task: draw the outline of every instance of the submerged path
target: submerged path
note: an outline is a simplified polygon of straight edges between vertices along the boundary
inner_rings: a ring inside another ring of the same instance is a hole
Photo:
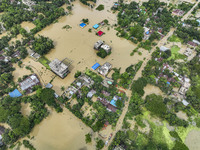
[[[113,135],[109,142],[107,146],[104,147],[104,150],[107,150],[109,146],[112,142],[115,137],[116,133],[121,130],[123,125],[123,121],[128,110],[131,94],[131,90],[129,89],[125,91],[127,96],[128,96],[128,101],[125,102],[125,105],[121,115],[113,132],[112,133]],[[149,60],[150,60],[152,56],[151,55],[156,49],[156,47],[160,47],[161,46],[165,44],[163,43],[166,43],[168,38],[173,35],[173,34],[175,30],[175,28],[171,28],[167,35],[162,39],[158,42],[156,46],[154,46],[149,54],[146,58],[141,67],[136,74],[133,80],[133,81],[138,79],[138,78],[142,76],[142,72],[144,69],[144,68]],[[188,17],[194,9],[198,4],[200,1],[200,0],[189,10],[191,11],[189,11],[183,16],[181,20],[184,20],[188,18]],[[130,86],[131,87],[132,83]]]

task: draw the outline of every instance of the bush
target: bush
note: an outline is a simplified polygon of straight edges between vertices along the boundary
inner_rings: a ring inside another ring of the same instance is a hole
[[[100,11],[104,10],[104,5],[100,4],[96,9],[96,10]]]
[[[103,140],[99,139],[98,141],[97,139],[97,143],[96,146],[97,150],[101,150],[104,146],[104,144]]]
[[[91,143],[92,139],[91,140],[91,135],[89,133],[85,135],[85,139],[86,143]]]
[[[98,56],[102,58],[105,58],[108,54],[107,53],[104,49],[100,49],[97,53],[97,57]]]

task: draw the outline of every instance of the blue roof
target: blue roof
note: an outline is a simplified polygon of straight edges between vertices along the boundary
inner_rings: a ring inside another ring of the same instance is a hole
[[[19,97],[23,95],[16,89],[14,91],[9,93],[9,96],[12,97]]]
[[[116,104],[116,102],[113,98],[110,103],[112,105],[116,107],[117,107]]]
[[[170,84],[170,82],[167,82],[167,84]]]
[[[93,68],[91,69],[96,70],[100,65],[101,64],[97,63],[91,67]]]
[[[147,31],[146,34],[149,34],[149,31]]]
[[[82,23],[81,22],[80,27],[82,27],[82,28],[86,26],[86,24],[84,23]]]
[[[95,29],[97,29],[99,26],[100,25],[96,24],[92,27]]]

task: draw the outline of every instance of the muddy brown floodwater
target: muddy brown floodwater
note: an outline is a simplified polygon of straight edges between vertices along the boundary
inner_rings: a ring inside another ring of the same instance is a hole
[[[95,149],[93,145],[92,144],[90,145],[85,143],[85,134],[89,133],[92,130],[84,124],[70,112],[66,109],[64,109],[63,113],[57,113],[53,110],[51,110],[51,112],[49,116],[43,121],[38,125],[34,127],[34,128],[30,135],[31,137],[34,136],[34,139],[31,140],[31,142],[37,150],[77,150],[84,149],[91,150]]]
[[[102,64],[109,61],[113,66],[118,68],[121,67],[123,71],[130,65],[138,62],[148,55],[148,51],[144,51],[143,56],[136,55],[130,56],[131,51],[137,46],[126,40],[118,37],[117,38],[115,29],[111,27],[107,31],[107,27],[96,30],[92,29],[92,33],[88,32],[88,28],[92,28],[93,25],[102,21],[107,18],[111,26],[117,22],[116,14],[112,14],[109,10],[113,4],[113,0],[106,0],[102,1],[98,1],[97,6],[102,3],[105,7],[105,10],[101,11],[93,10],[83,5],[78,2],[74,2],[74,5],[72,15],[65,16],[59,19],[58,22],[47,27],[37,34],[46,36],[52,39],[55,43],[55,47],[46,57],[50,60],[57,58],[61,60],[67,57],[73,61],[71,73],[64,79],[57,77],[52,81],[53,88],[58,94],[62,94],[61,90],[61,86],[68,87],[74,79],[74,73],[78,70],[82,71],[86,69],[86,67],[91,68],[94,63],[98,62]],[[64,112],[59,114],[52,110],[51,113],[47,118],[34,128],[30,135],[35,137],[31,141],[37,150],[78,150],[80,149],[95,150],[95,144],[85,144],[85,135],[92,130],[86,126],[70,112],[64,108]],[[45,69],[39,62],[36,62],[29,58],[26,58],[22,63],[26,66],[32,66],[33,71],[39,75],[40,79],[43,84],[49,83],[54,74],[50,71]],[[96,56],[96,52],[93,48],[94,43],[99,40],[103,40],[112,47],[112,54],[105,59],[102,59]],[[13,73],[15,82],[21,76],[32,73],[24,67],[20,68],[15,64],[16,69]],[[84,17],[89,19],[89,24],[84,28],[80,28],[79,25]],[[101,29],[106,34],[99,38],[95,33]],[[67,31],[61,28],[66,25],[70,25],[72,28]],[[63,6],[64,9],[66,6]]]
[[[149,84],[148,83],[146,87],[144,87],[144,89],[145,93],[143,97],[144,98],[148,95],[153,94],[153,93],[157,95],[163,95],[163,92],[159,89],[160,88]]]
[[[60,93],[60,87],[62,86],[67,87],[74,79],[73,77],[75,72],[78,70],[82,71],[86,69],[86,67],[91,68],[93,64],[97,62],[101,64],[106,62],[110,62],[113,66],[119,68],[120,66],[123,72],[130,64],[134,64],[141,60],[148,55],[148,51],[144,51],[142,56],[137,55],[137,54],[131,57],[130,54],[132,50],[136,47],[136,45],[125,39],[120,38],[116,36],[116,31],[110,27],[110,30],[107,30],[107,27],[101,28],[101,26],[99,30],[92,29],[92,33],[88,32],[88,28],[92,28],[93,25],[102,21],[105,19],[108,19],[111,26],[117,22],[116,14],[109,12],[110,9],[114,2],[110,0],[98,2],[97,7],[100,3],[105,5],[105,10],[101,11],[98,11],[94,9],[92,10],[78,2],[75,2],[73,8],[72,15],[62,17],[59,22],[51,25],[46,28],[37,34],[43,35],[49,37],[53,40],[55,44],[55,48],[50,53],[45,56],[50,60],[57,58],[61,60],[67,57],[73,61],[72,66],[71,73],[64,79],[56,78],[52,83],[56,92]],[[100,57],[96,56],[96,52],[93,48],[94,43],[99,40],[103,40],[112,47],[112,51],[111,55],[106,57],[105,59],[101,59]],[[84,28],[80,28],[79,25],[84,17],[89,19],[89,24]],[[95,33],[100,30],[106,33],[102,37],[98,37]],[[61,28],[66,25],[70,25],[72,28],[67,31]]]

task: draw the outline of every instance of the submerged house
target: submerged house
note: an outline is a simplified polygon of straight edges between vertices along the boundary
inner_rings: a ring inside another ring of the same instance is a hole
[[[106,76],[112,67],[113,66],[109,63],[108,62],[104,63],[98,70],[98,73],[104,76]]]
[[[101,47],[102,49],[106,51],[107,54],[111,52],[111,47],[109,45],[103,44]]]
[[[100,40],[98,41],[94,44],[94,48],[95,50],[99,50],[104,43],[104,42]]]
[[[98,41],[94,44],[94,48],[95,50],[99,50],[102,49],[106,51],[106,53],[110,53],[111,51],[111,47],[109,45],[105,44],[104,43],[104,42],[100,40]]]
[[[69,70],[69,66],[64,63],[61,61],[57,59],[54,59],[53,61],[49,63],[49,67],[50,67],[52,71],[60,77],[63,78],[67,76],[70,72]]]

